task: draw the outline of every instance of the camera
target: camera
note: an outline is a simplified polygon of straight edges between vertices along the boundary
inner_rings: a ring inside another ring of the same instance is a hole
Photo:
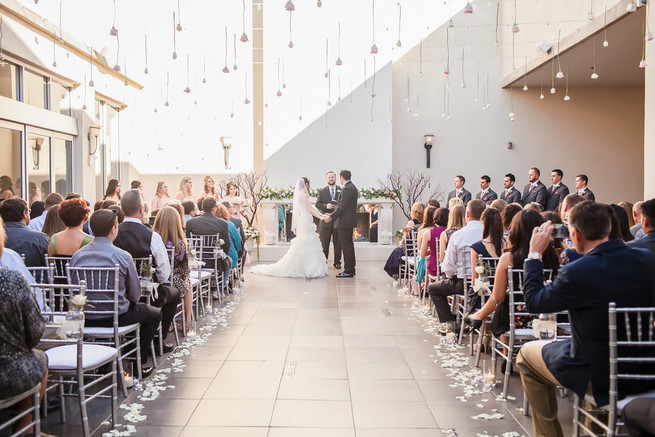
[[[552,237],[558,239],[565,239],[569,238],[569,233],[568,226],[565,224],[553,224],[552,227],[553,225]]]

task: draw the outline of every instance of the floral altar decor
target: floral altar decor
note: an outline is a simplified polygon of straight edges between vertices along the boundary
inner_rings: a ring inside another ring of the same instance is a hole
[[[254,241],[257,247],[257,258],[259,262],[260,255],[259,251],[261,239],[261,235],[259,231],[255,227],[249,226],[244,229],[244,233],[246,238],[246,244],[250,241],[250,247],[248,250],[249,252],[252,251],[252,242]]]

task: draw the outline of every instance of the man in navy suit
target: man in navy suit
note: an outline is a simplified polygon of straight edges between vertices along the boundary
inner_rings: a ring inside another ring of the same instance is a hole
[[[551,234],[553,229],[550,221],[533,230],[528,258],[525,262],[524,295],[528,313],[552,313],[568,310],[571,327],[571,339],[544,344],[540,342],[528,343],[521,348],[517,360],[525,392],[532,408],[535,436],[563,436],[557,417],[556,386],[564,386],[582,397],[591,388],[597,406],[607,405],[609,398],[609,352],[608,307],[610,302],[615,302],[618,307],[649,307],[653,305],[653,293],[655,289],[655,255],[644,249],[628,247],[621,239],[608,240],[611,222],[606,205],[586,201],[571,209],[569,224],[570,237],[577,251],[585,256],[561,268],[554,282],[545,286],[541,256],[552,240]],[[626,394],[643,392],[651,388],[655,381],[620,381],[621,392]],[[630,373],[652,372],[651,364],[633,366]],[[640,351],[647,355],[655,355],[655,348],[651,347]]]
[[[586,174],[581,174],[576,176],[576,189],[578,190],[578,194],[582,196],[587,200],[591,201],[595,201],[595,196],[592,191],[588,189],[588,178]]]
[[[447,197],[447,202],[449,202],[451,198],[458,197],[462,200],[465,206],[471,199],[471,193],[464,188],[465,180],[464,176],[460,175],[456,175],[454,179],[454,188],[456,189],[450,192]]]
[[[530,203],[535,202],[540,204],[545,208],[547,197],[547,191],[545,185],[539,180],[540,174],[540,169],[534,167],[529,170],[528,178],[530,183],[525,186],[523,192],[522,201],[524,206]]]
[[[326,181],[328,185],[320,190],[318,196],[315,207],[325,214],[334,212],[336,207],[337,201],[341,193],[341,187],[336,184],[336,174],[332,171],[326,172]],[[334,247],[334,268],[341,269],[341,247],[337,229],[334,228],[334,223],[321,220],[318,227],[320,239],[325,257],[328,259],[330,243],[332,239]]]
[[[483,175],[480,180],[480,184],[481,192],[477,193],[475,198],[481,200],[486,204],[491,201],[495,200],[499,197],[494,191],[489,188],[490,183],[491,179],[488,175]]]
[[[351,180],[351,173],[348,169],[340,171],[340,180],[342,187],[341,193],[337,201],[336,207],[332,213],[324,216],[325,223],[334,222],[334,228],[338,230],[344,262],[344,271],[338,274],[336,278],[351,278],[355,276],[355,271],[356,259],[353,238],[353,231],[357,224],[357,210],[358,190]]]
[[[501,193],[500,198],[508,203],[517,203],[521,204],[521,194],[519,190],[514,187],[515,181],[515,176],[511,173],[507,173],[504,178],[504,186],[505,190]]]
[[[548,189],[546,206],[545,210],[558,212],[559,206],[563,201],[565,197],[569,194],[569,190],[567,186],[562,183],[563,174],[562,170],[558,169],[554,169],[551,173],[551,178],[552,186]]]

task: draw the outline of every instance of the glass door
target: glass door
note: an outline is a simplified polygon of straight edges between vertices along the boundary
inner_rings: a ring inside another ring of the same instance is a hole
[[[73,138],[69,136],[64,136],[56,134],[53,140],[52,154],[53,158],[54,191],[60,194],[65,198],[67,194],[73,191]]]
[[[27,171],[27,200],[30,205],[35,201],[40,200],[44,200],[46,196],[52,192],[51,179],[51,144],[52,138],[50,132],[28,127],[27,129],[25,151],[25,159]]]
[[[21,157],[23,148],[22,145],[24,129],[22,125],[0,121],[0,156],[3,156],[0,160],[0,198],[8,198],[16,195],[23,197],[23,191],[21,175],[22,162]]]

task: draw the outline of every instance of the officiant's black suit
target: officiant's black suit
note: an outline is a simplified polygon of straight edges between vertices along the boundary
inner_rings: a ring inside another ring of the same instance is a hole
[[[353,230],[357,225],[357,209],[358,191],[355,185],[351,181],[347,181],[343,186],[338,200],[336,209],[330,216],[331,220],[334,221],[334,228],[338,230],[344,261],[344,273],[355,275],[355,253],[353,239]]]
[[[318,228],[319,228],[319,234],[324,254],[327,260],[329,254],[330,240],[333,239],[334,249],[334,266],[341,264],[341,246],[339,237],[333,221],[327,223],[323,220],[320,220]],[[335,209],[328,209],[327,206],[332,199],[329,185],[319,190],[318,196],[316,204],[316,208],[324,214],[328,214],[335,211]],[[341,187],[334,185],[335,194],[334,201],[338,199],[341,192]]]

